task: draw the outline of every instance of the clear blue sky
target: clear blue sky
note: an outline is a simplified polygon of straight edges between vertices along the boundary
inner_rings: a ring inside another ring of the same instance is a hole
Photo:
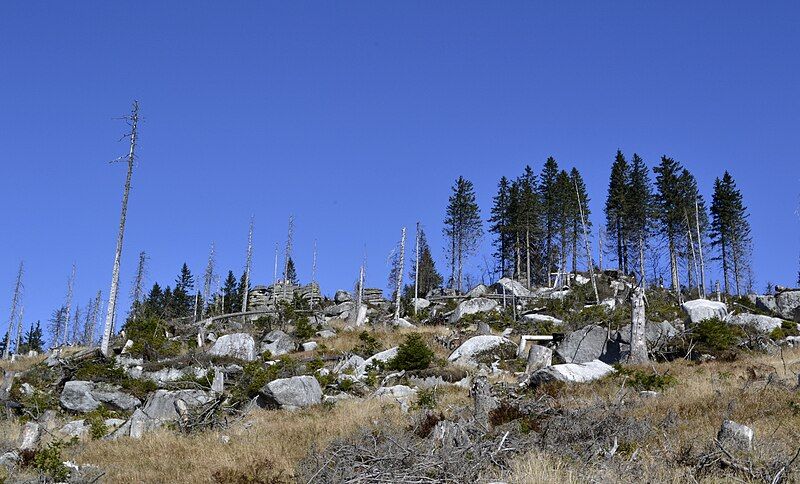
[[[67,2],[11,1],[0,6],[0,202],[3,206],[0,243],[0,322],[5,325],[17,263],[24,258],[26,320],[45,319],[63,302],[71,262],[78,263],[76,298],[81,305],[99,288],[107,297],[125,166],[106,163],[126,152],[123,123],[113,119],[128,112],[132,99],[140,99],[144,118],[123,256],[121,308],[126,309],[137,253],[144,249],[150,254],[150,282],[172,283],[185,260],[200,279],[211,240],[217,243],[219,269],[242,271],[249,216],[256,216],[254,283],[271,281],[274,242],[284,243],[287,215],[296,216],[295,257],[301,279],[309,280],[313,239],[319,244],[319,279],[326,294],[353,284],[366,246],[369,285],[385,287],[388,255],[404,226],[421,221],[444,271],[442,220],[450,185],[461,174],[474,182],[485,217],[499,176],[517,176],[528,162],[538,171],[549,154],[566,167],[578,166],[587,180],[595,224],[600,221],[610,165],[616,150],[639,153],[652,167],[663,153],[674,157],[695,173],[707,199],[714,179],[728,169],[738,182],[752,215],[758,289],[768,280],[792,285],[797,275],[800,232],[796,212],[800,187],[799,143],[800,64],[797,2],[526,2]],[[488,237],[481,253],[490,254]]]

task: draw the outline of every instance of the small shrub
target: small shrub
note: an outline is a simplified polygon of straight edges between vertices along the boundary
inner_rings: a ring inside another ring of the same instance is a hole
[[[405,341],[400,345],[396,356],[388,362],[388,367],[393,370],[401,371],[404,370],[408,371],[425,369],[429,367],[434,356],[433,352],[427,345],[419,334],[414,333],[407,336]]]
[[[437,406],[437,398],[435,388],[420,389],[417,395],[416,407],[420,408],[433,409]]]
[[[301,316],[300,318],[299,316],[295,325],[295,336],[301,340],[305,340],[313,337],[316,331],[314,327],[310,324],[307,316]]]
[[[618,376],[625,378],[630,386],[640,391],[662,391],[677,384],[677,380],[674,376],[667,374],[659,374],[654,371],[645,371],[638,369],[627,368],[617,364],[613,366],[617,371],[615,377]]]
[[[701,321],[692,327],[692,338],[697,345],[697,351],[714,354],[718,354],[735,348],[741,338],[745,336],[744,332],[740,327],[727,324],[717,318],[712,318]]]
[[[129,320],[124,327],[127,337],[134,342],[129,351],[132,356],[141,357],[148,361],[155,361],[162,358],[176,356],[180,355],[181,347],[180,343],[167,339],[165,332],[165,324],[163,320],[155,317],[150,317],[137,320]]]
[[[86,419],[86,422],[89,426],[89,435],[92,440],[98,440],[104,438],[108,433],[108,428],[105,423],[105,418],[101,412],[90,414]]]
[[[798,331],[797,327],[797,323],[792,322],[788,321],[782,321],[781,326],[773,329],[769,336],[774,340],[780,340],[785,338],[788,336],[795,336],[800,335],[800,331]]]
[[[362,331],[359,335],[359,342],[352,350],[351,352],[364,358],[368,358],[382,350],[382,346],[378,340],[367,331]]]
[[[63,463],[62,451],[68,444],[63,441],[54,441],[49,444],[35,453],[30,464],[33,468],[57,482],[65,481],[69,477],[70,471]]]
[[[256,361],[244,364],[242,374],[231,391],[233,401],[242,402],[247,401],[255,397],[263,386],[277,377],[277,365],[266,367],[260,362]]]

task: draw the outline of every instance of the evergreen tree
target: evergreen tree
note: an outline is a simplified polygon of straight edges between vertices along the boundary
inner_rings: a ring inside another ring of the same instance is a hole
[[[574,214],[573,207],[577,211],[577,199],[574,194],[574,190],[570,176],[565,170],[561,170],[558,174],[555,185],[556,191],[559,195],[557,199],[557,211],[556,224],[559,244],[558,251],[558,273],[561,274],[562,284],[565,283],[564,277],[567,270],[567,263],[571,242],[570,236],[574,219]]]
[[[424,297],[432,290],[441,286],[443,279],[436,269],[434,261],[424,231],[420,226],[419,239],[419,274],[418,289],[420,297]],[[417,282],[416,265],[417,266],[415,254],[411,264],[409,276],[412,284],[406,286],[410,292],[406,294],[406,297],[413,297],[414,284]]]
[[[8,331],[7,331],[0,342],[0,352],[1,352],[5,353],[6,346],[10,344],[9,333]]]
[[[163,318],[165,314],[165,296],[158,282],[154,283],[145,300],[141,311],[142,317],[151,318],[149,317],[159,318]]]
[[[557,231],[558,206],[560,195],[557,190],[556,184],[559,171],[558,165],[556,161],[553,157],[548,157],[544,165],[539,178],[538,190],[541,207],[542,224],[544,244],[544,253],[542,257],[544,264],[544,278],[550,286],[551,282],[550,274],[556,268],[557,260],[555,254]]]
[[[513,237],[511,223],[511,188],[509,180],[503,175],[498,184],[498,189],[497,193],[493,199],[493,206],[491,210],[490,224],[489,231],[495,234],[496,239],[492,242],[496,250],[494,256],[499,266],[500,277],[506,277],[513,264]]]
[[[22,343],[17,352],[20,354],[24,354],[30,351],[43,352],[43,333],[41,328],[40,321],[37,321],[35,325],[31,325],[29,329],[23,338]]]
[[[577,264],[579,257],[579,239],[584,236],[583,231],[583,223],[585,223],[587,233],[591,233],[591,229],[592,225],[590,219],[589,201],[590,201],[585,183],[580,173],[574,166],[570,173],[570,197],[571,203],[569,209],[570,236],[572,256],[572,272],[577,272]],[[581,212],[584,216],[582,222]]]
[[[685,226],[684,201],[681,196],[679,178],[683,167],[676,161],[666,156],[662,156],[660,164],[652,170],[656,173],[656,192],[654,198],[654,205],[657,214],[656,218],[659,233],[667,240],[670,260],[671,278],[672,289],[677,293],[681,290],[678,278],[678,263],[677,256],[681,235],[685,233]]]
[[[524,270],[517,270],[520,275],[524,272],[528,287],[541,278],[533,274],[541,274],[542,270],[541,257],[541,204],[539,199],[537,178],[530,166],[526,166],[522,176],[517,179],[518,193],[518,201],[515,205],[517,212],[514,217],[517,235],[514,242],[522,248],[516,250],[521,260],[524,256]]]
[[[183,263],[180,273],[175,282],[175,288],[172,292],[172,302],[171,307],[173,317],[185,317],[191,315],[194,301],[192,295],[194,288],[194,279],[186,263]]]
[[[645,273],[644,264],[644,256],[650,234],[652,230],[653,198],[651,182],[648,168],[638,154],[634,154],[631,163],[629,185],[626,196],[625,219],[628,229],[627,233],[629,253],[629,260],[638,260],[639,276],[644,284]]]
[[[472,182],[460,176],[453,187],[446,212],[444,233],[450,243],[449,249],[451,272],[451,286],[461,292],[462,287],[464,263],[469,256],[473,254],[483,233],[482,224]]]
[[[248,295],[251,288],[249,282],[247,271],[245,270],[240,277],[237,289],[237,300],[244,303],[243,299],[247,293]],[[245,289],[245,284],[247,286]]]
[[[717,259],[721,262],[725,293],[730,294],[729,280],[732,272],[737,295],[740,295],[741,276],[749,271],[749,249],[751,242],[748,216],[741,193],[731,175],[726,170],[723,177],[715,179],[711,208],[711,245],[719,251]]]
[[[299,282],[297,276],[295,265],[291,257],[289,257],[287,263],[286,277],[286,281],[290,283],[295,286],[299,286]]]
[[[631,173],[630,168],[621,151],[618,149],[611,171],[605,208],[606,222],[606,231],[610,242],[616,245],[616,253],[618,265],[618,269],[624,273],[628,272],[627,261],[627,251],[626,210],[628,203],[626,199],[629,189]]]
[[[687,287],[690,289],[695,286],[699,287],[702,280],[702,274],[700,274],[699,247],[704,241],[708,225],[708,219],[703,198],[699,191],[696,179],[685,167],[681,172],[678,182],[679,186],[679,195],[681,199],[683,219],[684,224],[683,229],[685,235],[683,248],[687,269]],[[699,225],[699,236],[697,229]]]
[[[176,313],[175,301],[172,289],[169,285],[164,289],[163,296],[163,304],[162,308],[161,317],[168,320],[174,318]]]
[[[223,313],[225,314],[237,311],[241,308],[241,299],[237,298],[238,292],[238,283],[233,271],[229,271],[222,288],[222,292],[224,300],[223,309]]]

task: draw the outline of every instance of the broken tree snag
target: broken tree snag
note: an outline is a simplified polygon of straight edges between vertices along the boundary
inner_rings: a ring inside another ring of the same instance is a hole
[[[645,334],[645,328],[646,324],[645,315],[644,292],[643,287],[636,287],[633,292],[632,297],[632,314],[631,323],[630,352],[628,362],[634,364],[640,364],[648,361],[648,355]]]
[[[138,101],[134,101],[131,114],[127,119],[131,127],[130,138],[130,149],[127,157],[128,169],[123,193],[121,215],[112,274],[112,279],[109,294],[109,301],[101,344],[101,351],[104,356],[108,356],[110,341],[113,330],[118,292],[120,263],[121,259],[128,202],[135,157],[135,151],[137,139],[137,128],[139,117],[139,108]]]

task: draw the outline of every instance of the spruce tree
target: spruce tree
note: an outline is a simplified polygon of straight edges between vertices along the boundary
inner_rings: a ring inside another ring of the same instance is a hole
[[[586,225],[586,229],[590,234],[592,225],[590,219],[589,201],[590,201],[585,183],[580,173],[574,166],[570,172],[570,179],[569,196],[571,201],[568,214],[570,227],[570,238],[572,258],[572,272],[577,272],[577,266],[579,255],[579,241],[583,234],[583,229],[581,217],[581,210],[583,214],[583,221]]]
[[[521,258],[524,257],[524,271],[528,287],[541,278],[533,275],[541,273],[541,206],[538,191],[537,177],[530,166],[526,166],[522,176],[517,180],[519,201],[517,205],[518,212],[515,217],[517,221],[515,225],[519,235],[514,240],[518,240],[521,247],[519,251]]]
[[[671,287],[679,295],[680,287],[678,276],[678,265],[677,254],[682,234],[685,234],[685,224],[684,203],[679,188],[679,178],[683,168],[678,162],[666,156],[662,156],[660,164],[652,170],[656,173],[655,187],[654,206],[657,214],[655,218],[658,223],[658,232],[667,240],[669,254],[671,274]]]
[[[556,267],[557,263],[557,259],[554,253],[556,246],[557,231],[558,205],[561,194],[558,193],[556,185],[559,169],[556,160],[552,157],[548,157],[539,176],[539,184],[538,189],[541,206],[543,237],[544,241],[543,246],[544,252],[542,256],[544,264],[544,278],[550,286],[551,282],[550,275]]]
[[[732,293],[729,283],[732,274],[735,283],[737,296],[741,294],[741,276],[749,271],[749,249],[751,241],[748,217],[741,193],[731,175],[726,171],[722,178],[715,179],[711,208],[711,243],[717,250],[722,269],[724,290],[728,294]]]
[[[17,352],[20,354],[24,354],[30,351],[43,352],[43,334],[40,321],[37,321],[35,325],[31,325],[24,337],[21,345]]]
[[[557,208],[555,225],[557,229],[558,243],[558,272],[562,278],[562,284],[566,282],[563,278],[566,272],[568,255],[570,250],[571,240],[570,238],[573,218],[572,213],[573,205],[577,210],[577,198],[573,195],[574,190],[570,176],[565,170],[561,170],[557,175],[555,187],[556,191],[559,195],[557,199]]]
[[[435,265],[425,233],[420,226],[419,239],[419,273],[418,290],[421,297],[425,297],[429,291],[441,286],[443,279],[436,269]],[[410,276],[411,284],[406,286],[411,291],[411,295],[406,297],[413,297],[413,289],[417,279],[416,268],[417,264],[415,258],[411,264]]]
[[[634,154],[631,161],[629,185],[626,195],[626,206],[624,212],[624,217],[628,228],[627,234],[629,253],[629,259],[638,261],[639,276],[644,284],[645,271],[644,266],[644,256],[650,234],[652,230],[653,198],[651,182],[648,168],[638,154]]]
[[[286,282],[288,282],[295,286],[299,286],[299,283],[295,266],[295,264],[290,256],[287,261],[286,268]]]
[[[631,174],[629,166],[621,151],[618,150],[611,171],[605,208],[606,222],[606,231],[610,241],[616,245],[616,253],[619,270],[624,273],[628,273],[627,258],[626,210],[628,203],[626,199],[628,194]]]
[[[493,205],[491,212],[489,231],[496,235],[493,243],[495,250],[494,256],[499,266],[500,277],[506,277],[513,264],[513,237],[511,223],[511,204],[510,181],[503,175],[498,184],[498,190],[493,199]]]
[[[226,314],[232,312],[237,308],[241,308],[241,300],[237,300],[238,287],[238,283],[233,271],[229,271],[222,288],[222,293],[224,298],[223,313]]]
[[[463,279],[463,266],[469,256],[473,254],[483,233],[482,224],[472,182],[460,176],[453,187],[446,212],[444,234],[449,241],[449,251],[451,271],[450,279],[452,288],[461,291]]]
[[[191,315],[192,311],[192,307],[194,303],[192,295],[194,288],[194,279],[186,263],[183,263],[180,273],[175,282],[175,288],[172,294],[172,311],[174,317],[185,317]]]

